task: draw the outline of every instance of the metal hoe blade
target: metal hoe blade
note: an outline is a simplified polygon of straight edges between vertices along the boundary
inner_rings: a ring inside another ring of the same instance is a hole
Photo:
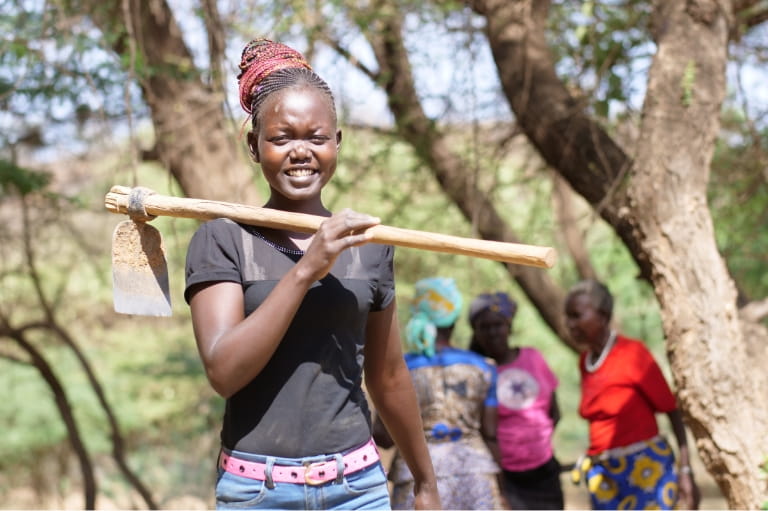
[[[151,316],[172,316],[167,265],[162,238],[158,230],[144,222],[126,220],[117,225],[113,234],[112,245],[112,259],[114,306],[116,312],[125,314]]]

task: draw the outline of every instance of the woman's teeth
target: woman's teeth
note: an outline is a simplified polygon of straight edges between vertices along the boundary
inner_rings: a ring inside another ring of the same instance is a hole
[[[315,172],[314,171],[310,169],[291,169],[286,171],[286,174],[292,177],[302,177],[311,175]]]

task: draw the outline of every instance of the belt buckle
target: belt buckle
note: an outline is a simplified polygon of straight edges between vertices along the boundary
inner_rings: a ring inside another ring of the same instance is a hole
[[[327,479],[316,479],[312,478],[311,474],[314,469],[324,466],[328,462],[313,462],[305,465],[304,480],[306,485],[315,486],[323,484],[329,480]]]

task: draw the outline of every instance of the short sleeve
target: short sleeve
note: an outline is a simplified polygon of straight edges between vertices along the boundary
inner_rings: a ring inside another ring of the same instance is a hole
[[[395,295],[394,260],[394,247],[391,245],[382,245],[381,256],[378,273],[377,284],[372,304],[371,311],[381,311],[387,308],[394,299]]]
[[[207,222],[200,226],[191,239],[187,252],[185,273],[186,283],[184,294],[185,300],[189,303],[190,297],[189,293],[192,286],[205,282],[228,281],[241,283],[242,281],[239,265],[240,258],[239,254],[237,233],[239,226],[233,222],[223,219],[218,219]]]
[[[546,382],[549,387],[554,391],[558,387],[559,383],[558,379],[548,364],[544,356],[538,349],[534,348],[530,348],[533,352],[540,368],[540,373]]]
[[[635,376],[636,384],[647,399],[653,406],[656,411],[666,413],[674,410],[677,406],[676,398],[671,390],[661,369],[651,353],[642,343],[638,342],[635,357]]]
[[[498,407],[497,390],[498,374],[496,365],[488,364],[488,369],[490,372],[490,383],[489,387],[484,403],[485,407]]]

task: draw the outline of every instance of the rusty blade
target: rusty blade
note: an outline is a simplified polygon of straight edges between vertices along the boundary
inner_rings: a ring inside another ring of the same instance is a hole
[[[112,260],[114,307],[116,312],[126,314],[152,316],[172,316],[167,265],[162,238],[158,230],[144,222],[126,220],[117,225],[113,233],[112,246]]]

